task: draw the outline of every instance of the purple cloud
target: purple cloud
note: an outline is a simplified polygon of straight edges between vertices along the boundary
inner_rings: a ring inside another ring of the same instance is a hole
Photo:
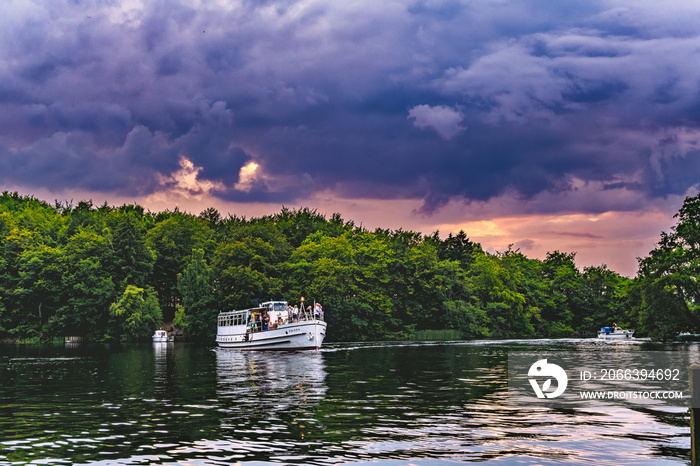
[[[525,0],[514,4],[441,1],[354,5],[322,0],[314,2],[277,1],[226,4],[132,0],[121,4],[79,4],[66,0],[44,5],[12,3],[0,20],[0,181],[52,189],[76,189],[145,195],[158,191],[180,171],[183,158],[191,162],[199,178],[218,196],[227,200],[290,202],[325,189],[344,197],[424,200],[421,212],[430,214],[451,200],[482,201],[509,195],[547,212],[553,209],[595,212],[611,209],[633,210],[654,199],[685,192],[697,185],[700,168],[700,71],[697,67],[700,39],[695,31],[700,9],[682,2],[653,4],[591,2],[565,6]],[[255,178],[241,179],[250,163],[256,166]]]
[[[464,116],[461,112],[446,106],[441,106],[417,105],[409,110],[408,115],[408,119],[414,119],[414,126],[422,128],[431,127],[445,140],[450,140],[465,129],[461,124]]]

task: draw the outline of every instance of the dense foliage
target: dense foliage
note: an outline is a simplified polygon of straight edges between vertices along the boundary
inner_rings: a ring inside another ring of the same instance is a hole
[[[688,198],[678,214],[679,223],[669,235],[665,233],[649,257],[641,260],[639,275],[634,279],[625,278],[603,266],[580,269],[575,265],[575,253],[550,252],[544,260],[529,259],[516,249],[489,254],[463,232],[441,239],[437,232],[430,236],[402,230],[365,230],[335,214],[329,219],[309,209],[292,210],[284,208],[277,214],[249,220],[234,216],[224,218],[213,208],[196,216],[176,210],[150,214],[138,205],[94,206],[91,201],[50,205],[33,197],[4,192],[0,198],[0,339],[46,339],[56,336],[80,336],[95,341],[130,341],[148,337],[165,321],[180,329],[187,337],[211,340],[216,330],[216,313],[222,309],[242,309],[273,298],[298,303],[301,296],[322,301],[329,325],[329,340],[367,340],[409,338],[444,329],[465,338],[594,336],[596,328],[613,323],[638,327],[638,333],[666,339],[681,330],[696,331],[700,328],[698,275],[700,271],[700,197]]]

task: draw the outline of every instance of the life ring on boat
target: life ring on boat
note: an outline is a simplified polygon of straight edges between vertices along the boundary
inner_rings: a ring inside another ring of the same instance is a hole
[[[309,331],[307,335],[307,336],[309,340],[313,340],[314,338],[314,333],[311,331]]]

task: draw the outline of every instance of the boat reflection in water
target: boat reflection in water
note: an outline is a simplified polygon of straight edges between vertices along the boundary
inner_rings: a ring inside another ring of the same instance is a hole
[[[285,416],[304,411],[305,407],[316,404],[322,400],[327,390],[325,381],[326,377],[323,355],[318,352],[244,352],[216,349],[217,378],[217,398],[222,401],[227,400],[235,402],[226,404],[233,414],[245,414],[254,418],[245,420],[237,417],[236,423],[254,421],[255,413],[260,413],[268,422],[273,418],[272,413],[284,413]]]
[[[173,343],[161,342],[155,342],[152,344],[154,352],[154,381],[153,386],[157,394],[165,393],[167,388],[168,376],[168,353],[172,351]]]

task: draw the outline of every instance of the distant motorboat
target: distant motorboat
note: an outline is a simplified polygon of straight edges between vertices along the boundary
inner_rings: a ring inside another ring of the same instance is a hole
[[[295,318],[290,318],[288,302],[284,301],[271,301],[263,303],[258,307],[249,309],[220,312],[218,319],[216,342],[220,348],[247,350],[302,350],[319,349],[325,337],[327,324],[324,320],[323,311],[319,309],[312,312],[302,310]]]
[[[173,341],[174,340],[173,336],[169,337],[166,331],[164,330],[156,330],[152,338],[154,343]]]
[[[632,339],[635,330],[622,329],[618,327],[602,327],[598,332],[597,338],[602,339],[611,340]]]
[[[687,332],[683,332],[676,336],[676,339],[680,341],[700,341],[700,334],[694,334]]]

